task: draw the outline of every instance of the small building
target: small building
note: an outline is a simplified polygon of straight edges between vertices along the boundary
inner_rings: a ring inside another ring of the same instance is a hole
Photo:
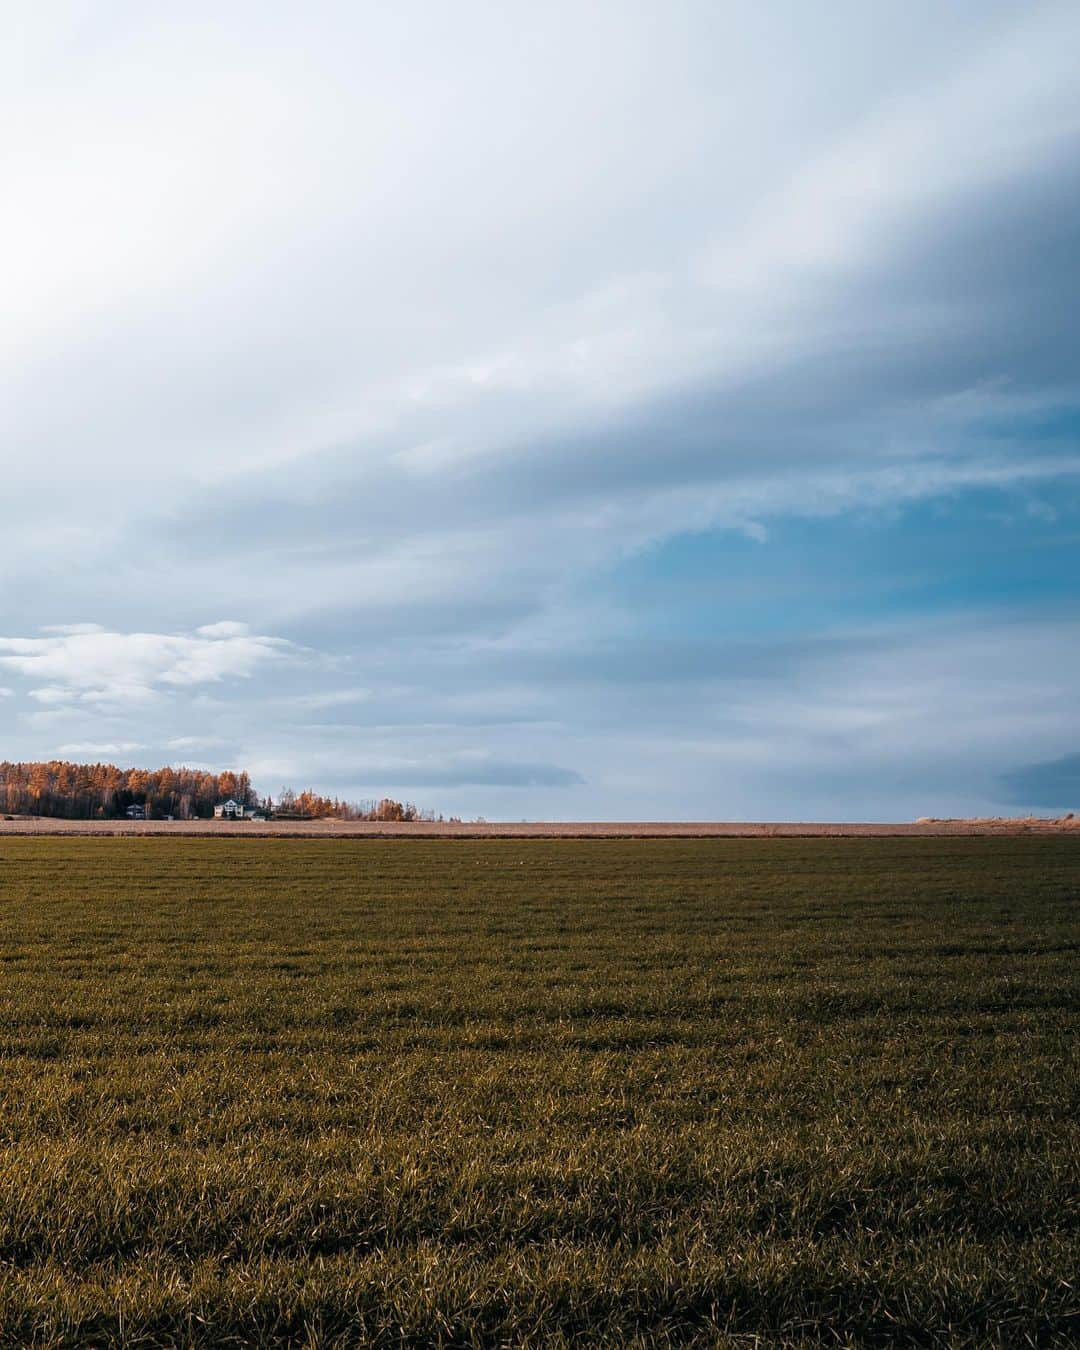
[[[232,798],[214,806],[214,817],[218,819],[239,820],[245,818],[246,808]]]
[[[128,819],[135,820],[145,820],[147,817],[145,804],[132,804],[126,808],[126,815]]]

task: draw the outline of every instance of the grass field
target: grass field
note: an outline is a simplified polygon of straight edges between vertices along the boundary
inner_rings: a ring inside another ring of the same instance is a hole
[[[1080,1340],[1078,1108],[1080,838],[562,841],[319,841],[6,837],[0,843],[0,1344],[813,1344],[1070,1345]]]

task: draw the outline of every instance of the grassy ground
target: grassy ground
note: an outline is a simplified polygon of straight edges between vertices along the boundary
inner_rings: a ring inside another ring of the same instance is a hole
[[[0,1344],[676,1344],[1074,1344],[1080,1337],[1077,1116],[1080,1003],[1080,839],[322,842],[5,838],[0,848]]]

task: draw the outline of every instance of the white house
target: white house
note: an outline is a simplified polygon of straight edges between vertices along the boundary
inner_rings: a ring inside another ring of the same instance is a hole
[[[233,799],[214,805],[214,818],[219,819],[229,819],[233,820],[244,819],[246,812],[245,807]]]

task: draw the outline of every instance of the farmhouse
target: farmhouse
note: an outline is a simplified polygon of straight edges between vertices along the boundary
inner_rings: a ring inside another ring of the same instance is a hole
[[[214,806],[214,817],[218,819],[230,819],[235,820],[244,818],[246,813],[245,807],[231,798]]]

